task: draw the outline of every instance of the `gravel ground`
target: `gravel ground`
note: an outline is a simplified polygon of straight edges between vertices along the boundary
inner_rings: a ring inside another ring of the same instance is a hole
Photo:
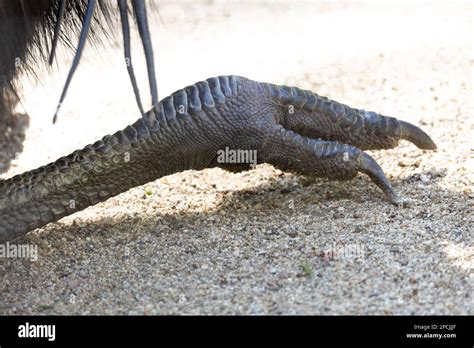
[[[394,150],[372,152],[398,191],[414,201],[409,208],[396,208],[390,204],[364,174],[348,182],[332,182],[284,173],[264,164],[252,171],[234,174],[217,169],[175,174],[137,188],[31,233],[19,242],[38,246],[38,259],[0,258],[0,314],[473,314],[473,142],[473,5],[463,2],[339,3],[319,2],[291,3],[230,3],[220,2],[162,2],[160,17],[155,17],[154,32],[161,97],[200,79],[223,74],[237,74],[264,81],[288,84],[308,89],[352,106],[376,111],[418,124],[433,137],[439,148],[436,152],[423,151],[404,141]],[[40,84],[24,79],[24,105],[31,117],[22,150],[3,177],[8,177],[49,162],[132,122],[137,113],[119,47],[107,45],[99,50],[89,47],[71,88],[57,126],[51,127],[51,119],[71,55],[62,51],[58,70],[44,76]],[[137,48],[135,63],[142,86],[147,86],[140,52]]]

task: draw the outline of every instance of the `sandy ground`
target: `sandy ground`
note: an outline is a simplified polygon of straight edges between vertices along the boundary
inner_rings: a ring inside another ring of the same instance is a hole
[[[265,82],[284,83],[312,90],[349,105],[376,111],[418,124],[430,134],[440,148],[435,152],[423,151],[404,141],[394,150],[372,152],[400,193],[413,200],[411,208],[394,208],[365,175],[348,182],[328,182],[283,173],[266,164],[246,173],[233,174],[217,169],[176,174],[136,188],[96,206],[35,231],[19,242],[38,246],[39,260],[0,258],[0,314],[473,314],[473,149],[473,6],[467,2],[378,2],[233,3],[219,2],[161,2],[161,15],[152,19],[161,96],[207,77],[234,73]],[[22,149],[3,177],[8,177],[50,162],[130,123],[138,117],[119,47],[108,44],[101,48],[89,47],[62,110],[58,126],[51,126],[51,120],[71,55],[65,52],[59,54],[59,68],[44,76],[40,84],[24,80],[24,107],[32,117]],[[135,62],[144,96],[148,93],[140,47],[135,42]]]

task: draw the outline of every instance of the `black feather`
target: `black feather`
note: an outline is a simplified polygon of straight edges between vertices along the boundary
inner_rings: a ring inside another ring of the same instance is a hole
[[[121,21],[122,25],[123,41],[124,45],[124,56],[127,68],[134,93],[136,99],[137,105],[141,114],[144,115],[144,110],[141,101],[139,91],[136,80],[132,63],[131,54],[130,31],[128,16],[128,11],[127,0],[118,0],[118,4],[119,8]]]
[[[150,90],[152,102],[153,107],[158,105],[158,95],[155,71],[153,51],[150,32],[148,25],[146,5],[144,0],[132,0],[133,7],[136,18],[140,36],[142,41],[147,67]]]
[[[79,64],[82,54],[89,32],[91,23],[96,5],[96,0],[88,0],[87,9],[86,13],[84,17],[83,25],[81,31],[79,41],[74,58],[73,62],[68,75],[55,113],[53,119],[53,124],[56,122],[59,110],[64,100],[73,77],[76,70]],[[58,17],[58,22],[60,19]]]
[[[19,88],[17,81],[19,75],[24,72],[37,78],[35,72],[39,66],[46,66],[50,53],[61,4],[61,0],[0,0],[0,123],[11,117],[14,108],[19,101],[17,96]],[[82,29],[83,21],[87,6],[88,0],[71,0],[66,2],[60,30],[59,40],[74,51],[76,50],[77,38]],[[117,11],[112,1],[104,0],[99,0],[98,5],[92,19],[89,41],[93,44],[99,44],[104,38],[111,39],[112,37],[110,28],[115,26]]]

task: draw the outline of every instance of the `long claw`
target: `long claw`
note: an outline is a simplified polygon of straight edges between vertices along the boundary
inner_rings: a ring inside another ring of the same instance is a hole
[[[418,127],[410,123],[399,120],[401,132],[400,137],[411,142],[421,149],[429,150],[433,150],[438,149],[436,145],[430,137],[422,130]]]
[[[408,205],[409,201],[396,193],[384,173],[382,169],[378,164],[372,157],[365,153],[361,152],[359,159],[359,166],[358,170],[368,175],[377,186],[387,195],[392,204],[399,206]]]

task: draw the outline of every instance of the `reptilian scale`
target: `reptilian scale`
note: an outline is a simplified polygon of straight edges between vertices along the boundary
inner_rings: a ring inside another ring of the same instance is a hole
[[[378,164],[362,150],[391,149],[402,139],[410,141],[422,149],[432,150],[437,147],[427,134],[412,124],[371,112],[355,109],[302,89],[258,82],[239,76],[221,76],[202,81],[178,91],[158,102],[150,37],[143,0],[133,0],[132,5],[146,57],[152,103],[151,111],[144,113],[131,63],[127,67],[141,116],[135,123],[84,148],[45,166],[0,182],[0,242],[11,240],[38,228],[115,196],[129,189],[177,172],[217,167],[233,171],[249,170],[250,163],[219,163],[218,157],[219,150],[228,149],[257,151],[257,163],[269,163],[282,170],[304,175],[344,180],[353,178],[359,172],[367,174],[393,204],[404,204],[404,199],[397,195]],[[85,11],[77,52],[61,98],[63,100],[85,43],[97,0],[82,0]],[[130,35],[127,1],[118,0],[126,58],[130,58]],[[66,0],[61,0],[56,9],[57,17],[49,60],[53,59],[63,16],[72,5]],[[42,2],[50,11],[48,2]],[[98,1],[99,7],[105,3]]]
[[[435,150],[435,144],[426,133],[412,124],[368,111],[358,110],[298,88],[262,83],[235,76],[219,76],[187,87],[164,99],[133,124],[53,163],[0,182],[0,241],[9,240],[114,196],[131,188],[177,172],[216,167],[237,171],[250,169],[250,164],[217,163],[217,152],[224,149],[256,150],[258,163],[269,163],[282,170],[309,176],[326,177],[332,179],[351,179],[359,172],[366,173],[394,204],[403,204],[403,199],[395,193],[379,165],[362,150],[392,148],[402,139],[409,140],[421,149]]]

